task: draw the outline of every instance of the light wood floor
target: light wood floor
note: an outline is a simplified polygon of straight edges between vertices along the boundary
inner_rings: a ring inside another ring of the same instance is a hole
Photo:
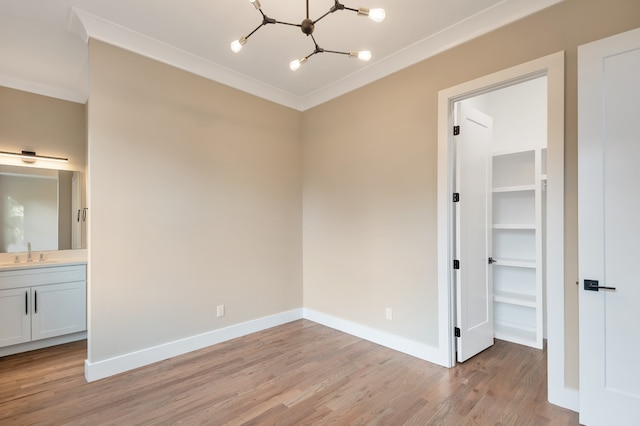
[[[473,359],[452,369],[443,368],[305,320],[300,320],[93,383],[86,383],[84,378],[85,342],[77,342],[56,347],[0,358],[0,425],[71,424],[103,424],[126,425],[152,424],[269,425],[544,425],[578,425],[577,413],[546,403],[546,352],[500,341]]]

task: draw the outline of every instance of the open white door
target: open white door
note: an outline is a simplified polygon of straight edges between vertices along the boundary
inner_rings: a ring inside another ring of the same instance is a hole
[[[460,334],[457,340],[457,360],[461,363],[494,344],[493,309],[491,269],[487,259],[491,256],[491,158],[492,118],[462,103],[458,103],[457,122],[461,133],[455,137],[456,159],[456,193],[459,193],[460,201],[455,203],[456,225],[456,259],[459,263],[459,268],[456,272],[457,324]]]
[[[580,361],[580,422],[589,425],[640,425],[640,419],[640,326],[640,283],[638,277],[638,264],[640,257],[640,169],[638,162],[640,155],[640,129],[636,120],[640,115],[640,29],[579,47],[579,189]]]

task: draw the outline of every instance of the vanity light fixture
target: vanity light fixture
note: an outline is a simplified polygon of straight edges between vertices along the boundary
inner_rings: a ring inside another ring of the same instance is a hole
[[[313,35],[316,23],[328,15],[339,10],[347,10],[356,12],[360,16],[365,16],[376,22],[382,22],[385,17],[385,13],[384,9],[370,9],[361,7],[357,9],[344,6],[339,0],[334,0],[334,5],[324,14],[314,21],[309,18],[309,0],[306,0],[306,18],[299,24],[295,24],[276,20],[267,16],[262,10],[259,0],[249,0],[253,5],[255,9],[259,11],[263,18],[262,23],[247,35],[239,39],[232,42],[230,46],[233,52],[238,53],[247,42],[248,38],[262,27],[268,24],[280,24],[299,27],[304,34],[311,37],[314,44],[315,48],[311,53],[299,59],[291,61],[289,65],[292,71],[296,71],[312,56],[319,53],[330,53],[346,55],[349,57],[357,58],[363,61],[369,61],[371,58],[371,52],[366,50],[362,51],[355,51],[347,52],[328,50],[321,48],[316,41]]]
[[[44,160],[56,162],[68,162],[68,158],[57,157],[51,156],[37,155],[35,151],[22,150],[21,153],[15,153],[3,151],[0,151],[0,155],[15,158],[19,158],[28,163],[32,163],[38,160]]]

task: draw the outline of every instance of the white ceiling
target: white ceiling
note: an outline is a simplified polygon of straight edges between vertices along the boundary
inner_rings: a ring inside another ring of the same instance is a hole
[[[330,14],[317,23],[314,35],[321,48],[338,51],[371,50],[374,58],[368,63],[329,53],[315,55],[295,73],[287,67],[291,60],[307,55],[314,50],[313,42],[296,27],[283,25],[266,25],[253,35],[240,53],[235,54],[228,48],[231,41],[249,33],[263,21],[260,13],[246,0],[0,0],[0,85],[77,102],[86,102],[88,94],[87,38],[96,38],[293,108],[303,110],[333,98],[484,33],[561,1],[557,0],[340,0],[347,7],[383,7],[386,11],[386,21],[377,23],[346,10]],[[260,0],[265,14],[278,20],[299,24],[306,15],[306,0]],[[310,0],[310,17],[315,20],[330,9],[335,0]]]

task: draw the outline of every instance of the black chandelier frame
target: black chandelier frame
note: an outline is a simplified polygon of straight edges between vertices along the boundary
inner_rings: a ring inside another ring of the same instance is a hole
[[[319,53],[330,53],[342,55],[346,55],[352,57],[357,57],[359,53],[353,51],[349,52],[330,50],[320,47],[313,34],[316,25],[320,20],[337,11],[342,10],[347,10],[356,12],[360,15],[368,15],[369,10],[364,8],[359,9],[348,7],[343,4],[338,0],[334,0],[334,5],[325,13],[315,20],[310,19],[309,6],[309,0],[306,0],[306,18],[299,24],[282,21],[272,18],[266,15],[261,6],[259,0],[250,0],[254,6],[262,16],[262,23],[247,35],[238,40],[241,46],[245,44],[249,38],[261,28],[270,24],[278,24],[291,26],[300,28],[303,33],[312,39],[314,46],[314,50],[309,54],[298,60],[300,64],[306,62],[307,59]]]

